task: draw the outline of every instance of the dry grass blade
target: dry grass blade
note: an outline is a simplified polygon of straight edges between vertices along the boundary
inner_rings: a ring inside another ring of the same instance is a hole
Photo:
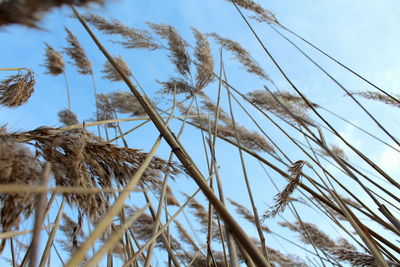
[[[214,80],[214,61],[211,52],[210,45],[205,35],[197,29],[193,27],[192,29],[196,40],[196,44],[194,56],[195,56],[196,60],[197,73],[196,78],[196,90],[200,90],[204,88]]]
[[[30,0],[21,1],[13,0],[5,0],[0,2],[0,26],[3,26],[11,24],[19,24],[30,27],[38,28],[37,24],[45,12],[47,12],[55,7],[59,7],[63,5],[69,5],[73,4],[79,6],[86,5],[92,2],[97,3],[103,3],[103,0],[59,0],[55,1],[51,0],[40,0],[42,1]]]
[[[223,47],[223,48],[233,53],[238,61],[245,67],[247,72],[257,75],[259,77],[268,81],[271,81],[269,77],[264,71],[259,64],[255,61],[247,50],[241,46],[238,42],[231,40],[227,38],[224,38],[215,33],[212,33],[208,35],[212,37]]]
[[[118,35],[123,37],[124,41],[116,41],[121,44],[127,48],[136,49],[146,49],[153,50],[161,48],[156,42],[149,32],[145,30],[141,30],[126,26],[127,25],[122,24],[119,20],[113,19],[109,21],[103,17],[99,15],[89,14],[85,16],[84,15],[84,19],[91,24],[96,28],[106,34],[114,35]]]
[[[30,247],[31,247],[29,262],[29,267],[35,267],[37,264],[37,255],[40,241],[41,227],[45,218],[46,193],[36,195],[35,208],[34,230],[33,233]],[[51,173],[51,164],[46,162],[44,165],[42,174],[41,175],[41,182],[40,180],[42,186],[46,186],[48,184]]]
[[[64,73],[65,63],[64,65],[64,60],[61,53],[57,51],[51,46],[49,44],[45,43],[46,46],[45,57],[44,67],[47,68],[47,74],[50,74],[54,76]]]
[[[263,8],[263,7],[251,0],[227,0],[243,8],[251,11],[257,14],[254,17],[255,19],[261,22],[274,23],[279,24],[278,20],[276,18],[274,13],[270,11]]]
[[[61,205],[57,214],[55,222],[54,221],[54,226],[51,232],[50,231],[49,237],[46,243],[46,245],[43,252],[42,257],[40,261],[39,267],[44,267],[50,255],[50,251],[54,241],[55,236],[59,226],[64,210],[65,199],[63,198]]]
[[[92,65],[87,56],[83,48],[79,42],[77,37],[67,28],[65,26],[65,30],[67,33],[67,37],[66,39],[69,45],[69,46],[64,48],[64,50],[73,60],[73,64],[78,67],[78,72],[83,75],[92,74]]]
[[[111,81],[116,82],[121,81],[123,80],[117,70],[107,61],[104,65],[104,67],[102,71],[105,75],[102,77],[108,79]],[[123,72],[124,72],[126,76],[132,76],[132,73],[129,68],[127,64],[120,55],[113,58],[115,61]]]
[[[170,54],[169,56],[173,64],[175,65],[178,72],[179,73],[184,76],[190,76],[190,65],[191,61],[187,49],[188,45],[186,41],[182,38],[178,32],[174,27],[170,25],[162,24],[148,23],[151,28],[162,38],[167,40],[169,48]]]
[[[291,179],[284,189],[275,196],[274,201],[275,199],[275,204],[273,205],[272,210],[266,212],[263,216],[264,219],[275,216],[279,213],[283,211],[287,205],[289,203],[291,194],[293,193],[297,186],[300,181],[301,176],[302,172],[302,168],[306,163],[307,167],[311,165],[305,161],[301,160],[294,162],[293,165],[289,167],[288,171],[290,172],[290,179]]]
[[[400,107],[400,103],[399,102],[394,100],[393,98],[386,95],[378,92],[369,91],[366,91],[362,92],[354,92],[350,94],[354,95],[358,95],[364,98],[380,102],[399,108]],[[394,96],[398,99],[399,99],[399,96],[397,95]]]
[[[0,233],[0,239],[7,239],[9,238],[18,236],[32,233],[34,231],[32,230],[26,230],[24,231],[14,231],[4,232]],[[44,226],[40,229],[42,230],[46,230],[54,227],[54,225],[52,224],[50,225]],[[26,246],[29,247],[29,245]]]
[[[59,121],[66,126],[69,126],[78,124],[78,120],[76,114],[69,110],[70,109],[65,109],[58,112]]]
[[[11,76],[4,80],[0,82],[0,104],[11,108],[20,106],[28,101],[34,91],[35,81],[33,71],[29,71],[25,74],[20,73]]]

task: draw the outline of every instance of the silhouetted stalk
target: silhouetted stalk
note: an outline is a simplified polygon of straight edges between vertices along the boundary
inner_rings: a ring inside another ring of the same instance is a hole
[[[303,55],[314,65],[319,69],[330,79],[337,85],[363,110],[385,134],[391,138],[398,146],[400,146],[400,142],[382,126],[376,118],[353,96],[353,94],[349,91],[339,82],[323,68],[294,43],[285,36],[283,35],[277,30],[273,27],[271,27],[273,30],[279,34],[286,40],[294,47]],[[397,99],[396,101],[400,103]]]
[[[260,220],[260,216],[259,218],[258,213],[254,200],[253,195],[248,177],[245,163],[242,150],[238,147],[243,172],[243,176],[245,181],[247,190],[252,207],[255,219],[256,219],[256,225],[263,250],[264,255],[268,258],[268,254],[262,229],[261,230]],[[235,133],[236,142],[240,145],[240,139],[236,124],[234,115],[233,113],[231,97],[229,90],[226,87],[226,93],[227,91],[231,120],[232,118],[232,125],[234,129]],[[224,76],[225,80],[227,80],[225,70],[224,72]]]
[[[66,88],[67,99],[68,103],[67,101],[68,105],[68,110],[72,111],[71,110],[71,101],[70,92],[69,85],[65,71],[64,70],[63,75],[65,80]]]
[[[376,85],[365,78],[364,77],[345,65],[319,48],[315,45],[308,41],[304,38],[298,34],[297,34],[291,30],[281,24],[279,24],[280,27],[292,34],[321,53],[336,63],[340,66],[347,70],[365,82],[378,90],[400,104],[400,101]],[[271,25],[270,25],[273,29],[275,27]]]
[[[319,113],[310,102],[291,81],[286,74],[266,47],[262,42],[257,34],[241,11],[234,2],[233,4],[236,8],[247,25],[268,56],[273,62],[276,67],[290,85],[297,93],[306,103],[309,108],[333,131],[337,137],[338,137],[349,147],[365,161],[378,172],[389,181],[400,189],[400,185],[378,166],[372,162],[369,158],[364,155],[353,146],[339,134],[334,127],[332,127],[330,123],[322,117]]]

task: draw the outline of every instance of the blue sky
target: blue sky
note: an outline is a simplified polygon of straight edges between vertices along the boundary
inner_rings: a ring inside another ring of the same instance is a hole
[[[299,1],[293,0],[275,1],[259,1],[264,7],[274,12],[281,23],[307,39],[389,92],[400,94],[400,33],[400,2],[393,0],[378,1],[366,0],[344,1]],[[65,86],[63,78],[46,75],[43,67],[44,41],[59,50],[66,45],[63,26],[67,26],[78,36],[94,66],[96,81],[99,92],[128,91],[124,83],[111,83],[102,79],[100,71],[105,60],[78,22],[66,16],[71,12],[66,8],[54,11],[46,16],[41,24],[44,30],[34,30],[16,26],[4,28],[0,31],[1,68],[14,67],[28,67],[36,72],[38,81],[35,93],[26,106],[15,109],[0,108],[0,120],[8,125],[11,130],[30,130],[42,125],[59,126],[57,112],[66,107]],[[193,44],[190,26],[194,26],[204,32],[214,32],[240,42],[264,68],[281,90],[290,90],[289,86],[283,79],[254,38],[232,5],[225,0],[151,0],[145,1],[113,0],[104,7],[93,7],[92,12],[119,19],[127,25],[142,29],[147,21],[173,24],[189,43]],[[253,23],[257,32],[295,84],[313,101],[343,116],[387,141],[391,142],[337,87],[288,44],[265,25]],[[160,87],[155,80],[164,80],[174,73],[164,51],[151,52],[127,50],[108,41],[112,37],[97,33],[113,55],[122,55],[135,75],[150,95],[155,96]],[[398,177],[400,160],[399,154],[383,146],[360,132],[323,112],[348,140],[391,174]],[[226,195],[250,208],[249,201],[245,191],[237,149],[219,140],[217,150]],[[90,77],[78,75],[74,66],[68,65],[66,69],[72,95],[72,108],[80,120],[87,120],[94,115],[94,103]],[[256,161],[246,155],[256,202],[260,213],[272,202],[275,191]],[[371,88],[297,40],[292,38],[351,91],[359,91]],[[230,83],[244,92],[262,88],[263,82],[245,72],[232,60],[232,56],[226,53],[225,58]],[[398,111],[393,108],[368,101],[360,100],[395,136],[399,131],[400,123]],[[205,163],[198,132],[188,126],[182,139],[189,152],[205,172]],[[293,160],[305,159],[303,155],[260,115],[253,114]],[[148,150],[157,136],[154,126],[148,125],[128,138],[131,146]],[[190,179],[183,177],[172,183],[178,198],[183,201],[178,191],[193,192],[196,187]],[[304,220],[320,224],[322,228],[331,229],[325,219],[318,217],[309,209],[298,206],[306,214]],[[347,152],[349,159],[358,164],[363,164],[338,140],[326,134],[328,141],[341,147]],[[236,114],[242,124],[255,129],[250,120],[236,107]],[[205,90],[212,98],[216,99],[216,83]],[[281,233],[291,234],[267,220],[266,225]],[[166,158],[169,152],[168,146],[164,144],[157,154]],[[367,199],[353,183],[346,181],[362,199]],[[256,236],[256,230],[249,225],[243,224],[250,235]],[[285,185],[284,180],[274,174],[274,178],[281,188]],[[266,238],[271,246],[279,248],[279,244],[272,238]],[[290,247],[292,251],[303,257],[303,251]],[[129,129],[135,123],[125,123],[122,128]],[[174,122],[171,127],[178,129],[180,123]],[[9,73],[0,72],[0,78],[6,77]],[[224,109],[228,110],[224,93]],[[289,213],[284,212],[286,218],[293,218]],[[171,102],[164,102],[163,107],[169,106]],[[217,51],[214,45],[214,54],[217,59]]]

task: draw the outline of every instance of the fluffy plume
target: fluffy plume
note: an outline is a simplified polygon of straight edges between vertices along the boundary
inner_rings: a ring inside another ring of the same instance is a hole
[[[53,172],[56,184],[62,186],[80,186],[89,188],[94,187],[100,188],[111,186],[113,182],[123,186],[127,183],[136,172],[146,157],[147,153],[142,153],[135,149],[125,148],[121,148],[104,142],[97,137],[84,130],[63,131],[53,128],[47,128],[43,127],[29,132],[11,134],[11,136],[21,142],[32,140],[36,141],[35,145],[45,159],[53,165]],[[83,213],[89,215],[95,222],[108,207],[108,194],[103,193],[94,195],[72,194],[66,194],[67,199],[70,204],[76,204]],[[169,166],[172,175],[176,175],[181,172],[181,168],[174,164],[169,164],[156,156],[152,161],[142,177],[142,182],[158,182],[160,174],[166,171]]]
[[[0,184],[12,184],[16,185],[20,184],[29,185],[39,185],[41,177],[42,166],[36,156],[34,156],[30,150],[21,144],[17,143],[15,139],[7,133],[3,126],[0,130]],[[1,204],[0,209],[0,231],[5,232],[18,229],[21,217],[21,216],[28,217],[33,213],[35,200],[35,195],[27,193],[20,194],[16,194],[0,194],[0,200]],[[4,241],[0,245],[0,253],[4,247]]]
[[[260,151],[270,153],[274,153],[274,148],[260,135],[257,132],[251,131],[240,125],[236,125],[241,145],[251,150]],[[232,141],[236,143],[236,136],[232,121],[221,108],[219,118],[222,122],[222,124],[218,124],[218,130],[217,134],[219,137],[223,137]],[[210,125],[212,126],[216,124],[213,119],[210,119],[210,117],[204,114],[200,114],[200,115],[191,119],[192,123],[196,125],[204,130],[208,131]],[[208,111],[215,113],[216,107],[213,103],[206,98],[203,98],[203,108]],[[182,105],[178,107],[182,113],[186,113],[187,109]]]
[[[327,253],[337,261],[344,261],[349,263],[353,266],[378,266],[373,256],[365,253],[361,253],[356,251],[355,247],[346,240],[342,238],[336,242],[329,238],[329,236],[320,230],[316,225],[309,223],[305,222],[301,223],[297,222],[296,225],[288,223],[278,223],[282,226],[287,227],[292,230],[298,232],[303,243],[308,244],[314,243],[316,247],[317,247]],[[391,264],[388,262],[389,266]]]
[[[279,24],[279,23],[274,14],[270,11],[263,8],[263,7],[251,0],[227,0],[243,8],[253,12],[256,13],[256,16],[252,17],[261,22],[274,23]]]
[[[274,199],[275,203],[270,211],[266,212],[263,218],[267,218],[276,216],[279,213],[283,211],[289,202],[290,200],[290,195],[293,193],[297,186],[300,180],[302,171],[302,167],[303,167],[305,163],[308,167],[309,166],[311,165],[305,161],[301,160],[294,162],[288,169],[290,173],[290,181],[283,190],[276,195]]]
[[[98,120],[111,120],[115,118],[115,111],[113,106],[111,103],[110,97],[108,95],[100,93],[96,95],[96,103],[98,110]],[[110,128],[114,128],[116,127],[116,123],[107,123],[106,126]]]
[[[174,196],[171,189],[169,185],[167,185],[165,195],[167,205],[176,206],[180,206],[179,203]],[[158,184],[154,183],[152,185],[156,195],[157,195],[158,198],[160,198],[162,189],[162,184]]]
[[[85,20],[91,24],[99,30],[106,34],[114,35],[118,35],[123,37],[124,41],[116,41],[123,45],[127,48],[138,49],[145,49],[154,50],[160,48],[160,47],[156,42],[149,32],[145,30],[140,30],[126,26],[119,21],[115,19],[109,21],[99,15],[91,14],[84,16]]]
[[[0,2],[0,26],[3,26],[11,24],[19,24],[30,27],[37,27],[37,24],[43,15],[45,13],[49,11],[53,8],[72,4],[78,6],[86,5],[92,2],[95,3],[103,3],[103,0],[56,0],[58,1],[50,0],[43,0],[39,1],[35,0],[4,0]]]
[[[400,101],[400,96],[396,95],[394,96],[398,101],[395,101],[395,100],[388,96],[384,94],[377,92],[369,91],[366,91],[362,92],[353,92],[352,95],[358,95],[364,98],[380,102],[399,108],[400,107],[400,103],[398,102],[399,101]]]
[[[65,67],[63,58],[61,53],[57,51],[52,47],[48,44],[46,43],[45,61],[44,65],[47,69],[47,73],[56,76],[62,73],[64,73],[64,69]]]
[[[188,264],[191,263],[190,267],[191,266],[196,267],[203,267],[208,265],[207,262],[207,258],[202,254],[197,254],[196,258],[194,258],[196,254],[196,252],[190,252],[179,256],[184,259]],[[224,255],[222,252],[218,251],[212,251],[213,259],[215,260],[215,264],[212,264],[212,266],[217,267],[225,267]]]
[[[82,245],[86,238],[86,237],[83,231],[82,224],[82,219],[83,219],[81,214],[79,214],[77,223],[66,214],[64,213],[62,217],[64,223],[60,226],[60,230],[65,233],[64,234],[67,239],[68,240],[60,240],[61,245],[65,251],[66,251],[71,255]]]
[[[210,45],[205,35],[195,28],[192,28],[194,35],[196,39],[196,44],[194,56],[195,56],[196,60],[197,73],[196,78],[196,90],[200,90],[206,87],[210,83],[214,80],[214,61],[211,52]]]
[[[63,124],[67,126],[74,125],[74,124],[78,124],[77,116],[71,111],[67,109],[65,109],[58,112],[59,121]]]
[[[141,105],[133,94],[129,92],[114,92],[116,93],[111,93],[107,95],[110,100],[111,105],[114,110],[120,113],[130,114],[133,116],[138,116],[145,115],[147,114]],[[147,99],[150,103],[151,103],[151,100]]]
[[[131,227],[132,231],[133,231],[138,239],[147,242],[152,238],[154,229],[153,218],[149,215],[145,213],[143,213],[133,224]],[[173,250],[177,250],[181,248],[180,244],[176,239],[171,236],[170,237],[170,245]],[[162,240],[161,236],[159,236],[156,241],[157,242],[157,246],[160,247],[165,248],[164,244]],[[134,211],[137,209],[135,208],[132,210]]]
[[[331,147],[329,148],[332,153],[337,157],[343,159],[347,159],[347,158],[344,151],[339,147],[336,145],[331,145]],[[324,149],[320,149],[321,153],[325,156],[329,156],[329,155]]]
[[[181,240],[186,243],[190,245],[191,246],[193,250],[197,250],[198,248],[194,241],[193,240],[191,236],[186,230],[184,227],[179,221],[175,220],[174,221],[174,222],[176,226],[177,231]]]
[[[78,72],[84,75],[91,74],[92,72],[92,65],[87,56],[83,48],[80,44],[77,38],[69,29],[65,27],[65,31],[67,32],[67,37],[66,39],[69,45],[69,46],[64,48],[65,52],[73,59],[73,64],[78,67]]]
[[[162,85],[162,89],[161,92],[165,94],[173,94],[175,90],[177,95],[178,94],[186,93],[191,95],[192,94],[196,91],[196,89],[188,83],[186,79],[178,78],[170,78],[168,81],[164,82],[158,82]]]
[[[108,79],[114,82],[121,81],[122,81],[122,78],[115,68],[114,68],[108,60],[104,65],[104,69],[102,71],[105,75],[102,77]],[[121,56],[116,56],[118,57],[114,57],[114,59],[118,65],[121,69],[123,73],[129,77],[130,76],[132,76],[132,72],[130,70],[128,66]]]
[[[293,118],[274,98],[270,93],[265,90],[258,90],[248,93],[247,95],[251,102],[256,105],[262,109],[266,110],[284,118],[292,121],[296,121],[296,118]],[[302,120],[311,121],[306,112],[308,108],[307,104],[299,97],[293,95],[288,92],[273,92],[274,96],[288,109],[298,118]],[[315,108],[318,105],[313,104]]]
[[[188,44],[180,35],[174,27],[170,25],[162,24],[148,23],[151,28],[162,38],[168,40],[168,48],[170,52],[169,56],[173,64],[175,65],[178,72],[179,73],[184,76],[188,76],[190,73],[190,63],[191,61],[187,49]]]
[[[20,73],[11,76],[4,80],[0,82],[0,104],[9,107],[16,107],[20,106],[28,101],[34,91],[35,81],[33,72],[29,71],[25,74]]]
[[[269,77],[259,65],[252,57],[248,51],[244,48],[237,42],[226,38],[224,38],[215,33],[208,34],[213,37],[219,44],[223,46],[223,48],[233,53],[238,61],[245,67],[247,72],[252,73],[268,81],[270,81]]]
[[[332,249],[332,254],[334,254],[335,259],[339,261],[343,261],[347,262],[353,266],[378,266],[376,259],[371,255],[365,253],[361,253],[356,251],[350,250],[343,248],[338,247],[334,249]]]
[[[248,221],[255,225],[256,225],[256,220],[254,216],[249,209],[248,209],[244,206],[232,200],[229,200],[231,204],[235,206],[236,208],[236,212],[240,214],[244,218]],[[269,228],[265,226],[261,226],[261,228],[264,232],[269,233],[271,232]]]

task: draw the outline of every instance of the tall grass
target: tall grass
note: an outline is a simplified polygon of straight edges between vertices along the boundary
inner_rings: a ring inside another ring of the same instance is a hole
[[[62,127],[46,126],[27,131],[10,131],[6,126],[0,127],[0,253],[14,266],[51,266],[55,264],[67,266],[155,266],[158,259],[169,266],[238,266],[243,263],[249,266],[399,266],[400,247],[396,239],[400,233],[398,181],[341,134],[336,124],[320,111],[325,110],[379,141],[382,146],[398,152],[398,140],[358,98],[362,98],[399,108],[399,98],[374,85],[378,91],[357,91],[346,88],[330,73],[295,44],[285,33],[290,33],[322,53],[356,78],[374,84],[280,23],[272,12],[250,0],[229,0],[249,30],[249,38],[255,38],[265,53],[265,58],[255,58],[238,42],[213,33],[204,33],[192,26],[193,44],[172,25],[148,22],[144,29],[128,26],[116,19],[107,19],[97,14],[80,14],[76,7],[98,1],[45,1],[40,5],[32,1],[0,1],[0,26],[15,24],[36,28],[42,16],[53,8],[65,5],[71,8],[73,21],[79,24],[106,60],[100,73],[96,73],[98,62],[90,60],[85,50],[89,45],[80,41],[81,36],[66,28],[66,43],[63,50],[71,59],[79,74],[92,76],[95,117],[79,123],[78,116],[71,109],[71,99],[63,55],[46,42],[44,65],[50,75],[65,75],[68,109],[61,109],[58,114]],[[253,26],[254,22],[270,27],[341,89],[393,143],[389,144],[378,133],[371,133],[310,99],[285,71],[285,67],[274,56]],[[156,51],[170,59],[172,74],[162,82],[154,75],[160,88],[154,97],[140,84],[135,74],[134,62],[126,62],[122,56],[112,56],[101,34],[105,34],[116,45],[128,49],[143,49],[149,52]],[[0,82],[0,105],[10,109],[29,103],[29,99],[34,92],[35,76],[32,70],[24,68],[4,68],[0,72],[11,73]],[[218,139],[232,146],[240,161],[237,166],[241,171],[245,187],[239,195],[233,197],[225,189],[228,183],[238,182],[232,177],[225,177],[222,168],[233,168],[231,160],[223,158]],[[267,83],[262,90],[247,91],[228,82],[228,54],[234,55],[232,65],[242,67],[249,82],[254,78]],[[130,133],[144,132],[143,126],[151,122],[154,127],[149,130],[158,137],[149,151],[145,152],[129,144]],[[276,69],[290,86],[290,91],[282,90],[259,62],[270,59]],[[102,93],[97,91],[97,76],[109,81],[118,83],[130,90]],[[253,180],[267,176],[277,193],[255,194]],[[194,193],[178,192],[177,185],[186,176],[197,186]],[[305,256],[278,249],[275,244],[283,241],[305,252]],[[337,239],[319,227],[318,220],[328,222],[341,236]],[[167,144],[168,156],[155,156],[163,142]],[[349,150],[326,142],[337,137]],[[356,157],[371,167],[367,171],[353,162]],[[320,217],[312,222],[308,221],[307,210]],[[257,159],[263,169],[253,169],[252,159]],[[186,135],[188,131],[198,131],[201,138],[194,140],[196,134]],[[136,205],[138,196],[145,200],[140,209]],[[203,158],[191,157],[192,150],[197,150]],[[194,198],[201,192],[206,201]],[[241,202],[248,198],[250,202],[249,208]],[[357,191],[347,187],[350,183],[358,187]],[[260,200],[271,205],[261,206],[257,204]],[[177,122],[181,125],[178,131],[173,130]],[[132,128],[134,121],[143,121]],[[351,150],[355,156],[346,155]],[[188,138],[192,145],[185,145]],[[100,135],[104,129],[105,139]]]

